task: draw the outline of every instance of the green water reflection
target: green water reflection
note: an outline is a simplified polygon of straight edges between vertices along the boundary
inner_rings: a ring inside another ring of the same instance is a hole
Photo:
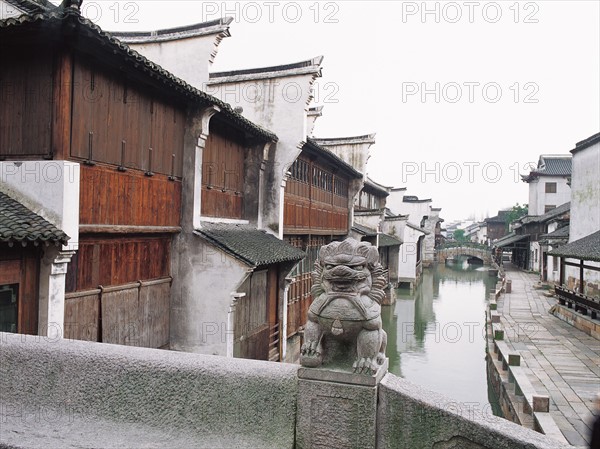
[[[390,363],[390,372],[463,403],[468,404],[484,413],[500,414],[497,400],[489,383],[486,371],[485,353],[486,343],[484,336],[486,299],[495,286],[496,278],[488,275],[487,267],[470,266],[465,262],[449,266],[441,264],[434,268],[424,270],[421,283],[412,295],[406,290],[396,290],[398,299],[395,305],[382,308],[383,325],[388,335],[387,353]]]

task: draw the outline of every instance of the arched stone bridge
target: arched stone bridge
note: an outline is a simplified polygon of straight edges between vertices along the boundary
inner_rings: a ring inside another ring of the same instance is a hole
[[[476,257],[483,260],[484,264],[490,265],[492,260],[492,254],[490,248],[484,245],[464,244],[453,244],[451,245],[443,245],[435,249],[436,257],[436,261],[440,263],[444,263],[446,259],[457,257],[461,255]]]

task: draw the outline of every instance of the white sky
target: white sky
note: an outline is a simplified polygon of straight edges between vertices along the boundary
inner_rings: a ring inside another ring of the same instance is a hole
[[[446,222],[471,216],[479,219],[496,214],[497,210],[528,201],[528,186],[519,180],[518,173],[528,172],[527,163],[536,162],[540,154],[567,153],[579,142],[600,130],[600,1],[562,1],[368,2],[260,1],[254,2],[146,1],[126,2],[99,0],[83,2],[83,13],[106,30],[151,30],[195,23],[227,16],[235,17],[230,29],[232,36],[222,42],[212,71],[291,63],[324,54],[323,73],[316,86],[317,104],[324,104],[324,115],[316,122],[315,137],[332,137],[376,133],[376,144],[372,147],[367,173],[384,185],[407,186],[410,194],[433,199],[433,207],[441,207]],[[432,91],[423,98],[422,88]],[[422,17],[424,7],[432,12]]]

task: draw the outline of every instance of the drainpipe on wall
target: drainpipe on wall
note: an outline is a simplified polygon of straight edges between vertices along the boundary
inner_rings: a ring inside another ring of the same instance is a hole
[[[226,357],[230,358],[234,358],[234,337],[235,311],[238,300],[246,296],[246,293],[236,292],[231,292],[232,301],[229,307],[227,318],[226,343]]]

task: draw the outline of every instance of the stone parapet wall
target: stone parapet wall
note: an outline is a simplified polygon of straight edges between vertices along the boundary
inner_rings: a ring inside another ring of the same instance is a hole
[[[103,447],[156,448],[164,447],[293,449],[297,443],[295,437],[298,418],[298,365],[293,365],[70,340],[51,341],[43,337],[0,333],[0,448],[42,447],[81,448]],[[417,387],[388,373],[378,387],[376,422],[377,448],[478,448],[545,449],[566,447],[545,436],[492,416],[479,416],[466,408],[456,407],[457,402]],[[361,404],[352,405],[353,395],[348,395],[350,403],[335,412],[349,414],[348,420],[353,420]],[[330,448],[364,448],[360,441],[348,440],[348,444],[341,446],[332,441]]]
[[[403,449],[426,448],[447,449],[456,448],[467,449],[566,448],[571,446],[563,445],[548,437],[494,416],[490,413],[483,413],[475,407],[459,403],[441,395],[428,391],[392,375],[388,374],[382,381],[379,387],[379,400],[377,422],[378,430],[377,449]]]
[[[0,333],[0,447],[106,447],[249,448],[292,448],[294,443],[297,390],[297,366],[161,350],[69,340],[53,341],[41,337]]]

